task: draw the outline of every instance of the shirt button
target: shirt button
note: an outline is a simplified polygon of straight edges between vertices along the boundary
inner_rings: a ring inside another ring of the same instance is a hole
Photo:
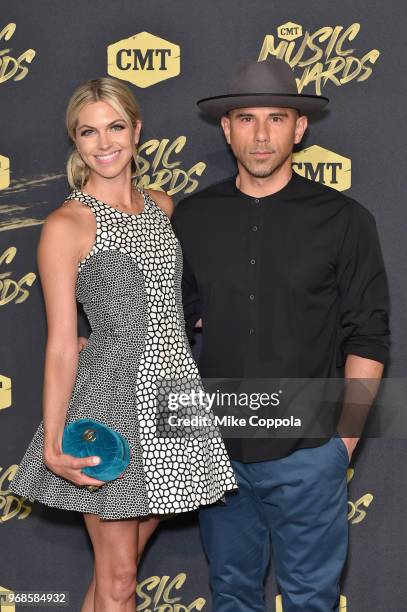
[[[259,202],[260,204],[260,200],[256,198],[255,200],[254,198],[254,203],[258,204]]]
[[[257,231],[258,230],[258,226],[256,225],[255,224],[252,228],[252,231]]]
[[[256,331],[252,328],[250,328],[249,331],[250,335],[253,335],[255,332]]]
[[[254,294],[250,294],[249,298],[251,299],[249,300],[254,300],[255,297]]]
[[[257,262],[256,261],[255,259],[251,259],[250,261],[251,265],[253,265]]]

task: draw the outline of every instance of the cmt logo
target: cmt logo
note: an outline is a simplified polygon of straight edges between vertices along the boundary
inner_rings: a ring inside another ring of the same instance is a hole
[[[5,409],[11,406],[12,402],[11,385],[11,379],[5,376],[0,374],[0,410]]]
[[[14,280],[11,278],[12,271],[8,270],[4,272],[0,272],[0,307],[14,301],[17,303],[22,303],[27,299],[30,294],[28,290],[22,286],[26,285],[32,286],[36,278],[36,274],[33,272],[29,272],[23,276],[18,280]],[[11,246],[2,253],[0,253],[0,269],[3,264],[10,264],[14,259],[17,252],[17,247]]]
[[[302,36],[303,30],[302,26],[298,24],[292,22],[288,22],[278,27],[277,31],[279,38],[291,41]]]
[[[19,521],[25,519],[32,513],[32,506],[34,499],[16,495],[9,490],[9,483],[13,480],[18,468],[17,463],[10,466],[2,473],[3,468],[0,465],[0,526],[6,522],[16,517]],[[0,608],[0,612],[2,612],[2,608]],[[4,611],[8,611],[7,607]]]
[[[10,183],[10,161],[8,157],[0,155],[0,189],[5,189],[9,187]]]
[[[0,29],[0,85],[10,79],[16,81],[20,81],[26,77],[29,71],[28,67],[24,65],[26,63],[31,64],[36,54],[35,49],[29,49],[22,53],[16,58],[9,54],[13,51],[9,43],[15,32],[16,28],[16,23],[11,22]]]
[[[347,612],[347,598],[341,594],[340,599],[339,608],[339,612]],[[282,605],[282,599],[281,595],[277,595],[275,600],[276,606],[276,612],[284,612]]]
[[[147,612],[154,610],[158,611],[179,612],[186,612],[199,611],[203,610],[206,604],[205,598],[201,597],[197,597],[190,604],[181,602],[180,591],[186,581],[187,573],[180,573],[172,578],[169,576],[153,576],[149,577],[137,585],[137,594],[141,601],[136,609],[140,612],[143,611]]]
[[[313,31],[304,29],[301,25],[294,22],[287,22],[277,27],[277,37],[273,34],[265,34],[257,61],[265,60],[271,55],[287,62],[296,73],[296,79],[299,94],[308,85],[314,85],[316,94],[321,95],[323,89],[330,83],[338,86],[342,86],[352,81],[363,82],[369,78],[373,71],[373,67],[380,55],[380,50],[373,48],[365,52],[358,52],[356,39],[361,29],[361,24],[356,22],[346,27],[339,25],[325,25]]]
[[[348,506],[349,510],[348,515],[348,520],[352,524],[358,524],[362,522],[365,518],[367,514],[367,510],[375,497],[370,493],[366,493],[354,502],[348,499]],[[354,468],[349,468],[347,474],[347,482],[349,483],[352,479],[354,475]]]
[[[14,603],[9,603],[9,598],[14,596],[14,592],[9,589],[0,586],[0,612],[15,612],[16,609]]]
[[[300,175],[315,181],[320,182],[341,191],[348,190],[351,186],[351,159],[342,156],[336,153],[317,145],[314,145],[293,154],[293,169]]]
[[[109,75],[129,82],[141,88],[145,88],[172,77],[178,76],[180,72],[180,46],[147,32],[142,32],[125,39],[121,40],[108,46],[107,53],[108,66],[107,71]]]

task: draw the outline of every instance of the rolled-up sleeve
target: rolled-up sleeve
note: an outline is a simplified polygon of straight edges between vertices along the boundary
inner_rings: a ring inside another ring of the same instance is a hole
[[[348,215],[346,227],[338,258],[337,269],[337,276],[340,305],[340,344],[338,356],[338,365],[343,365],[347,355],[352,354],[377,361],[385,364],[388,358],[390,343],[389,316],[389,296],[387,279],[375,220],[372,214],[357,202],[351,200],[346,211]]]

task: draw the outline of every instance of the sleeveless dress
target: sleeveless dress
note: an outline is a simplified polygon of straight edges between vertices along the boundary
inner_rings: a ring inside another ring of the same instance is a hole
[[[186,512],[222,499],[227,491],[237,490],[237,484],[221,434],[194,436],[157,436],[155,416],[157,412],[157,386],[161,380],[187,379],[196,380],[200,377],[186,337],[181,293],[182,251],[168,217],[143,189],[144,209],[138,214],[125,213],[75,188],[66,199],[80,201],[92,210],[96,219],[96,237],[90,252],[79,264],[76,285],[76,298],[82,304],[91,326],[91,333],[86,346],[80,353],[76,378],[68,406],[65,425],[80,418],[96,419],[127,437],[131,452],[130,463],[121,478],[111,481],[92,491],[77,485],[55,474],[46,467],[42,459],[44,437],[43,420],[35,432],[9,488],[17,494],[56,508],[96,514],[105,519],[114,519]]]

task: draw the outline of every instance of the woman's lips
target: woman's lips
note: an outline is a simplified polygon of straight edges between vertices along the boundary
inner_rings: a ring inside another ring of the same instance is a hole
[[[113,152],[108,154],[98,155],[94,155],[97,160],[97,161],[103,164],[108,164],[117,159],[118,155],[119,155],[120,151],[115,151]]]

